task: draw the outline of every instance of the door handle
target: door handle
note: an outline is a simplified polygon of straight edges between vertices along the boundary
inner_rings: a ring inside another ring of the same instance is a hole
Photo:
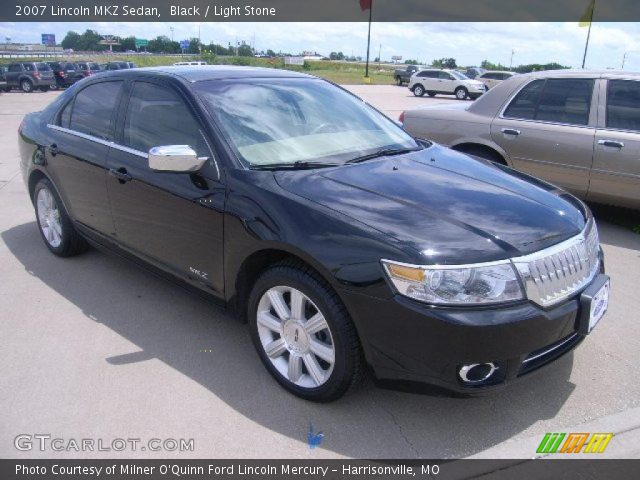
[[[126,169],[124,168],[120,168],[118,169],[109,169],[109,174],[112,176],[116,177],[121,184],[123,184],[132,180],[134,178],[129,174],[128,174]]]
[[[521,134],[520,130],[508,128],[503,128],[502,131],[502,133],[508,135],[512,135],[517,136]]]
[[[55,142],[48,147],[49,151],[52,156],[56,156],[59,152],[58,146]]]
[[[604,140],[598,140],[598,144],[607,147],[617,148],[620,149],[624,148],[625,144],[623,142],[611,140],[607,140],[603,139]]]

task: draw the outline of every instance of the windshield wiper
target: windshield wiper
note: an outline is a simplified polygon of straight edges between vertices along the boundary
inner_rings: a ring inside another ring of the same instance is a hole
[[[386,149],[382,149],[370,154],[365,155],[356,157],[345,162],[346,163],[357,163],[376,158],[384,156],[396,155],[408,153],[420,150],[423,148],[410,148],[398,149],[388,148]]]
[[[297,161],[292,163],[277,163],[261,165],[253,165],[249,168],[256,170],[272,170],[287,169],[296,170],[309,169],[331,167],[335,166],[339,166],[341,164],[335,163],[319,162],[301,161]]]

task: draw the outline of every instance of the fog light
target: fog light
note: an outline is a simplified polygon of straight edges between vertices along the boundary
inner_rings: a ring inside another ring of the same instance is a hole
[[[488,381],[499,368],[494,363],[491,362],[487,363],[482,363],[463,365],[459,370],[459,376],[464,383],[471,384],[477,384]]]

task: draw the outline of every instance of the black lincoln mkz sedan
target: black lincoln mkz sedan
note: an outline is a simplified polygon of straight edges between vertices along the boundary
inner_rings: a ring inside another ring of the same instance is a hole
[[[306,75],[272,69],[221,67],[170,67],[109,72],[77,82],[43,111],[27,115],[19,130],[23,175],[36,211],[37,224],[48,250],[62,257],[80,254],[90,244],[114,251],[220,302],[247,323],[261,361],[281,385],[302,398],[326,402],[341,397],[370,367],[379,379],[427,383],[466,395],[502,386],[560,357],[581,342],[607,310],[609,287],[594,218],[582,202],[556,187],[501,166],[479,160],[408,135],[401,127],[355,96],[326,81]]]

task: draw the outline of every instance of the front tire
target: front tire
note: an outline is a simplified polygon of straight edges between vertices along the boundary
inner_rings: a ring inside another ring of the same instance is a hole
[[[418,84],[413,87],[413,91],[414,95],[418,97],[422,97],[425,93],[425,90],[423,86],[419,84]]]
[[[31,93],[33,90],[33,85],[31,81],[26,79],[25,79],[20,82],[20,86],[23,92],[26,93]]]
[[[468,90],[464,87],[457,87],[454,93],[457,99],[460,100],[465,100],[468,96]]]
[[[396,77],[396,85],[398,86],[402,86],[403,82],[401,77]]]
[[[60,257],[67,257],[76,255],[86,251],[88,244],[76,231],[52,183],[47,179],[41,179],[37,184],[34,190],[34,202],[38,227],[45,244],[51,252]]]
[[[303,265],[295,263],[283,263],[267,270],[259,278],[253,288],[248,301],[248,316],[252,340],[260,358],[271,375],[287,390],[297,396],[311,401],[328,402],[340,398],[354,384],[359,382],[363,375],[364,361],[356,330],[344,306],[337,295],[315,271]]]

